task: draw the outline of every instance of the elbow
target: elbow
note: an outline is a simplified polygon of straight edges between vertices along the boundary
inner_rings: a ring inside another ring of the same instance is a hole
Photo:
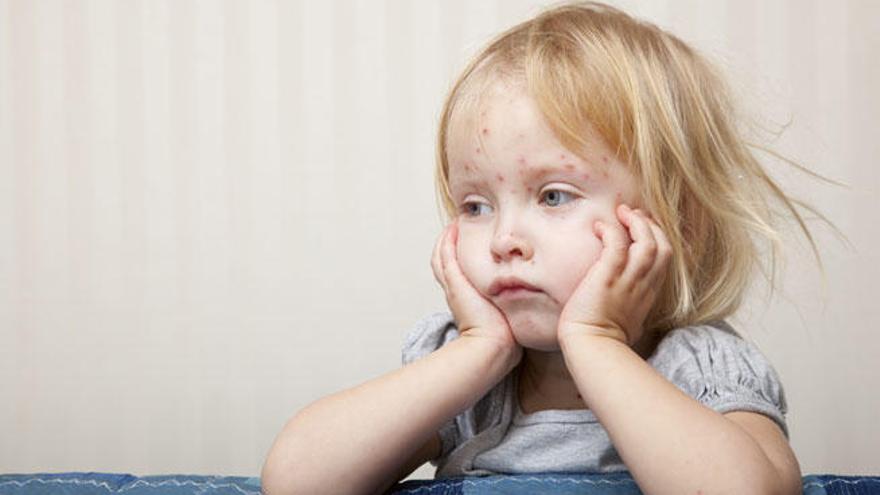
[[[260,481],[261,493],[264,495],[292,495],[298,493],[306,493],[296,488],[294,480],[284,476],[284,472],[276,468],[268,457],[261,470]]]
[[[776,481],[775,489],[767,492],[776,495],[801,495],[803,492],[803,482],[799,466],[795,466],[795,469],[788,469],[777,471],[778,475]]]
[[[320,493],[327,490],[325,486],[322,490],[320,486],[312,484],[309,480],[296,475],[295,471],[290,469],[280,469],[267,462],[261,469],[260,483],[262,495],[296,495]]]
[[[260,478],[261,494],[266,495],[293,495],[309,493],[314,493],[307,484],[308,480],[300,476],[307,463],[299,461],[297,446],[294,442],[277,440],[268,453],[261,468]]]
[[[304,453],[306,448],[290,442],[280,446],[276,445],[269,453],[261,469],[260,480],[261,491],[262,495],[309,495],[319,493],[356,493],[351,491],[340,491],[344,480],[338,480],[332,474],[324,470]]]

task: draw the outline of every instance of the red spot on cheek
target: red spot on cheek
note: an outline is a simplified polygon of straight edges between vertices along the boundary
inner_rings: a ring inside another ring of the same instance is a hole
[[[470,163],[465,163],[464,168],[465,166],[465,170],[469,172],[473,170],[473,169]]]
[[[499,173],[496,177],[498,181],[499,182],[503,183],[504,181],[504,177],[500,174]]]
[[[606,179],[610,178],[609,177],[609,173],[607,171],[603,171],[603,177]]]
[[[616,195],[616,201],[618,202],[622,199],[622,195],[619,191]]]
[[[475,150],[476,153],[479,154],[481,153],[481,148],[477,147]]]
[[[576,168],[575,167],[573,164],[569,163],[570,164],[566,164],[565,167],[566,170],[572,171]]]
[[[526,161],[524,157],[521,155],[517,157],[517,162],[522,165],[526,165]]]
[[[585,181],[589,181],[590,179],[590,175],[587,173],[586,172],[583,176],[583,178]]]
[[[488,135],[490,131],[489,130],[488,128],[483,128],[482,130],[482,134],[484,135]]]
[[[602,159],[604,163],[608,163],[608,156],[603,156]]]
[[[560,154],[560,160],[564,160],[566,159],[566,155],[564,154]]]

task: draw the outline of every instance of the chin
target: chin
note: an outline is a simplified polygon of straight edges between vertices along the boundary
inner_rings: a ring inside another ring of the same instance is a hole
[[[560,350],[557,337],[558,314],[550,314],[539,312],[511,311],[506,314],[513,335],[518,344],[522,347],[546,352],[555,352]]]

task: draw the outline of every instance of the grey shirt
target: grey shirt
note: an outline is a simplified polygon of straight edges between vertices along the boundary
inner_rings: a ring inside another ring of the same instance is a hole
[[[430,461],[438,469],[434,478],[490,475],[504,473],[573,472],[594,473],[628,470],[611,443],[607,432],[590,410],[544,410],[525,415],[520,408],[517,395],[517,373],[510,372],[472,407],[460,413],[442,426],[439,432],[442,444],[441,457]],[[704,405],[718,412],[749,411],[766,415],[779,425],[787,438],[789,434],[785,420],[787,406],[783,387],[775,370],[754,344],[745,340],[726,322],[719,321],[712,324],[674,329],[664,336],[647,362],[669,381]],[[439,312],[428,316],[419,321],[406,337],[402,351],[404,365],[431,353],[459,336],[450,312]]]

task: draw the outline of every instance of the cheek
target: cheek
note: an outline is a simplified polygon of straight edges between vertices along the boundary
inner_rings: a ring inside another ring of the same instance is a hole
[[[486,270],[481,270],[481,267],[484,262],[480,253],[487,252],[488,248],[485,244],[478,232],[474,232],[465,227],[461,229],[456,249],[456,255],[459,267],[467,278],[478,288],[482,285],[481,274]]]
[[[601,240],[592,233],[589,222],[584,230],[572,231],[565,238],[569,240],[559,249],[557,255],[553,257],[555,261],[554,273],[558,274],[558,281],[556,285],[558,289],[558,295],[563,301],[567,301],[589,270],[599,258],[602,248]]]

